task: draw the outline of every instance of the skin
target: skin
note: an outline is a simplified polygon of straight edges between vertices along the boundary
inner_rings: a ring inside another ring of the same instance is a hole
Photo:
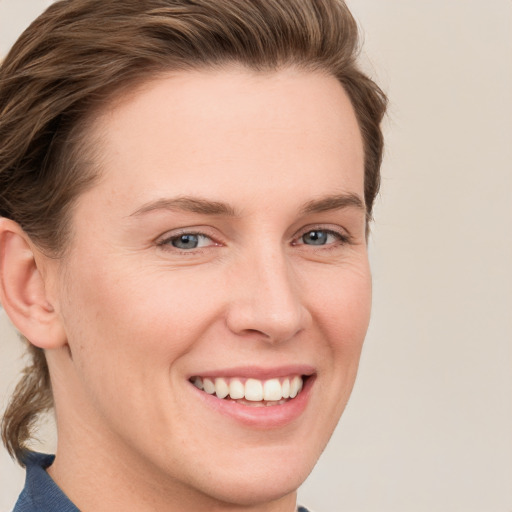
[[[184,72],[153,80],[107,107],[94,123],[93,134],[101,139],[101,180],[78,199],[72,214],[72,238],[62,260],[47,259],[26,241],[35,255],[52,326],[39,343],[46,349],[55,395],[59,449],[49,473],[81,510],[193,511],[294,511],[297,489],[316,463],[336,425],[351,392],[370,315],[371,285],[365,226],[362,140],[350,101],[335,77],[287,68],[266,74],[235,67],[218,71]],[[208,372],[250,364],[262,369],[297,364],[312,366],[316,375],[305,411],[291,423],[275,428],[254,428],[206,407],[187,379]],[[190,201],[168,207],[165,201],[187,196],[225,205],[224,211],[190,211]],[[189,232],[203,234],[200,248],[179,250],[168,239]],[[310,245],[306,234],[312,230],[332,230],[324,245]],[[358,197],[362,205],[345,205],[324,199],[336,196]],[[322,199],[324,211],[304,207]]]

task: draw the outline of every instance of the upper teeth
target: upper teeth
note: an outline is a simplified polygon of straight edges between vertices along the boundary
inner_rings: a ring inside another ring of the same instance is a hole
[[[257,379],[229,378],[213,378],[215,379],[196,377],[193,379],[193,383],[197,388],[201,389],[210,394],[214,394],[219,398],[225,398],[229,395],[231,399],[245,399],[249,401],[277,401],[289,398],[293,398],[302,390],[303,384],[302,377],[298,376],[280,379],[276,378],[263,381]]]

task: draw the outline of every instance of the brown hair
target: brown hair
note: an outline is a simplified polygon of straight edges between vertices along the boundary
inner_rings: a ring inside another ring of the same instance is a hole
[[[329,73],[338,79],[350,97],[361,129],[365,151],[365,200],[369,219],[379,186],[383,142],[380,124],[386,108],[386,98],[380,89],[357,68],[358,36],[357,26],[344,2],[340,0],[60,0],[55,3],[29,27],[14,45],[0,69],[0,215],[16,221],[39,247],[55,257],[62,255],[69,232],[69,210],[75,198],[94,182],[98,172],[90,166],[92,145],[83,134],[94,113],[115,94],[166,71],[217,67],[231,62],[264,71],[290,66]],[[26,368],[2,419],[2,439],[10,454],[22,463],[32,427],[39,414],[53,406],[50,380],[44,352],[28,343],[34,363]]]

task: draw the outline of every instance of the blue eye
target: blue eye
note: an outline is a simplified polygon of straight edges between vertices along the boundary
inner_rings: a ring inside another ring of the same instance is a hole
[[[321,230],[312,230],[302,235],[301,239],[304,244],[311,245],[324,245],[333,240],[328,239],[333,238],[333,234],[329,231]]]
[[[171,242],[172,246],[181,249],[192,249],[197,248],[199,242],[199,238],[197,235],[189,234],[184,234],[172,239]]]
[[[163,242],[162,245],[170,245],[178,249],[183,250],[191,250],[211,245],[212,241],[208,236],[200,234],[192,233],[184,233],[177,236],[172,237]]]

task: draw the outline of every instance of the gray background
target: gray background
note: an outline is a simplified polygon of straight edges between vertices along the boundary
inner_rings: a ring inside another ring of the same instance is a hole
[[[364,67],[379,81],[392,99],[386,124],[387,144],[382,193],[378,202],[370,249],[374,276],[374,312],[354,393],[342,421],[317,467],[300,492],[301,501],[319,512],[512,512],[512,64],[512,2],[508,0],[348,0],[349,5],[365,30]],[[0,55],[4,55],[18,34],[50,1],[46,0],[0,0]],[[22,365],[20,343],[0,310],[0,407],[4,406]],[[23,472],[12,463],[4,450],[0,450],[0,510],[8,510],[23,484]],[[40,435],[45,441],[40,449],[52,450],[55,436],[51,423]]]

